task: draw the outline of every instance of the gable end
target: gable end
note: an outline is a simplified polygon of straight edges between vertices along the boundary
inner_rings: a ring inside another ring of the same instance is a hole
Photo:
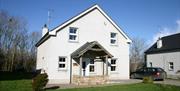
[[[76,21],[82,17],[95,10],[96,9],[111,23],[123,36],[127,41],[127,43],[131,43],[131,40],[130,39],[122,30],[108,15],[97,5],[95,5],[91,7],[82,12],[76,16],[73,17],[63,23],[50,31],[47,35],[44,36],[37,42],[36,47],[37,47],[43,43],[43,42],[47,40],[47,38],[51,37],[52,36],[56,36],[57,32],[61,30],[67,26],[71,24]]]

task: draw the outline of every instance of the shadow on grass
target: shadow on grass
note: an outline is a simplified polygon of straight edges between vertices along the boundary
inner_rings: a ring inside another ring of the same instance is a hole
[[[53,87],[48,87],[44,89],[46,90],[51,90],[58,89],[60,87],[58,86],[51,86]]]
[[[27,79],[31,79],[38,74],[36,73],[38,72],[4,72],[0,71],[0,81],[11,80],[18,80]]]
[[[165,81],[162,79],[154,79],[156,80],[152,80],[155,81]],[[133,79],[143,80],[143,78],[130,78]]]

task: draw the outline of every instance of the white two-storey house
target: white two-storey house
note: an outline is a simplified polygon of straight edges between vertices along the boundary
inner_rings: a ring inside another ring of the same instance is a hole
[[[129,45],[131,41],[129,38],[115,22],[97,5],[94,5],[81,13],[60,25],[48,32],[48,29],[45,25],[42,30],[42,37],[36,45],[37,49],[37,64],[36,69],[48,73],[49,83],[64,83],[62,84],[76,83],[78,78],[92,78],[94,79],[102,77],[102,78],[107,80],[124,79],[129,79]]]

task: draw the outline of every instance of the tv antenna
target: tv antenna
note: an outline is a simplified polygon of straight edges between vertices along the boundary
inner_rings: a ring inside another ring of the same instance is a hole
[[[47,22],[47,26],[50,27],[50,24],[52,20],[52,13],[55,11],[52,9],[48,9],[48,17]]]

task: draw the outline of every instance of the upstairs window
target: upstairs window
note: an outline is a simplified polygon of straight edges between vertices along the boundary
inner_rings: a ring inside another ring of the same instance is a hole
[[[115,33],[111,32],[110,35],[110,43],[113,45],[117,45],[117,33]]]
[[[174,70],[174,63],[173,62],[169,62],[169,69],[170,71]]]
[[[111,59],[111,71],[116,71],[116,61],[118,60],[114,59]]]
[[[66,69],[67,63],[66,65],[67,60],[66,62],[66,57],[59,57],[59,63],[58,61],[59,67],[59,69]]]
[[[78,41],[78,29],[74,27],[70,27],[69,30],[69,41]]]

